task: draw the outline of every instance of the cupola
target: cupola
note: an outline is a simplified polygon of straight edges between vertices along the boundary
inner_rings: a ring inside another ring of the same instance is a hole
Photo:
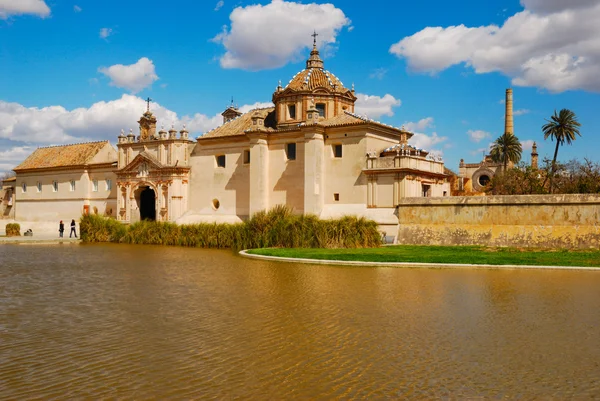
[[[320,118],[325,119],[333,118],[346,112],[354,112],[354,104],[357,99],[354,92],[345,87],[340,79],[330,72],[324,69],[324,63],[320,56],[316,40],[318,34],[314,33],[313,47],[306,62],[306,68],[295,75],[283,89],[279,84],[271,99],[275,105],[277,123],[278,127],[292,126],[308,121],[308,109],[314,99],[314,106],[317,110]]]

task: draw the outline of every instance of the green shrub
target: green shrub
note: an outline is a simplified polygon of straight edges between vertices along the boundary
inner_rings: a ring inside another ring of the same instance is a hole
[[[377,229],[377,224],[373,221],[353,216],[349,216],[334,220],[321,220],[313,215],[295,215],[290,208],[285,206],[276,206],[268,212],[264,211],[258,212],[245,222],[237,224],[227,224],[205,223],[186,225],[177,225],[173,223],[142,221],[127,226],[113,219],[92,215],[83,216],[80,223],[81,237],[84,242],[120,242],[134,244],[170,245],[205,248],[231,249],[235,250],[272,247],[299,248],[345,248],[378,247],[381,242],[381,235]]]
[[[8,223],[5,228],[6,234],[7,237],[16,236],[20,236],[20,225],[17,223]]]

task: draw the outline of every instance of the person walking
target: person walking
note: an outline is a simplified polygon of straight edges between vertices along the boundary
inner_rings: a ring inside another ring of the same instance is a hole
[[[77,238],[76,231],[76,224],[74,219],[73,218],[71,224],[70,239],[72,234],[73,235]]]
[[[63,236],[64,230],[64,224],[62,220],[61,220],[59,224],[59,235],[62,239]]]

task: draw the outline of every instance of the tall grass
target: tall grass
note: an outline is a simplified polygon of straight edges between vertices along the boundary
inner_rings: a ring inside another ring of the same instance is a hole
[[[147,244],[181,246],[207,248],[229,248],[235,250],[273,247],[296,248],[353,248],[376,247],[381,244],[381,235],[377,229],[377,224],[373,221],[353,216],[348,216],[334,220],[321,220],[313,215],[299,215],[292,213],[291,209],[285,206],[277,206],[267,212],[262,211],[254,215],[247,221],[237,224],[226,224],[206,223],[187,225],[177,225],[173,223],[143,221],[127,226],[112,219],[94,215],[84,215],[80,221],[81,239],[85,242],[114,242],[136,244]]]

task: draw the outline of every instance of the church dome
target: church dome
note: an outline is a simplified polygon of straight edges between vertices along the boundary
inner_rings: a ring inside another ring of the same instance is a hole
[[[349,91],[337,77],[332,73],[322,68],[314,67],[310,67],[296,74],[289,82],[285,89],[289,89],[295,91],[312,91],[320,88],[324,88],[333,93],[346,93]]]

